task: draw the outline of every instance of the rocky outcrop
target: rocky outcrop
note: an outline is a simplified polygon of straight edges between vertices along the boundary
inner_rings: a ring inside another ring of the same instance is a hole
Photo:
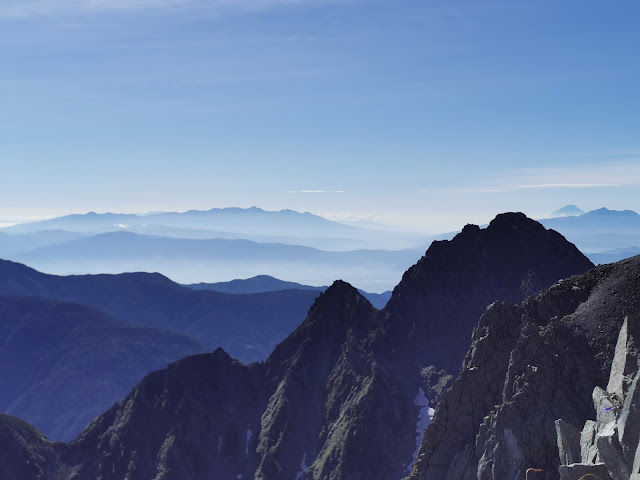
[[[2,468],[1,477],[5,480],[42,480],[54,478],[55,472],[55,451],[52,443],[33,427],[19,419],[5,414],[0,414],[0,464]]]
[[[59,445],[56,476],[51,478],[69,480],[98,479],[198,479],[237,478],[238,474],[250,478],[257,462],[255,453],[256,439],[266,398],[263,370],[260,364],[242,365],[220,349],[212,353],[188,357],[148,376],[124,399],[98,418],[72,443]]]
[[[580,451],[580,455],[563,456],[564,449],[560,449],[560,460],[562,465],[558,468],[562,479],[577,480],[586,473],[591,473],[602,478],[623,479],[630,478],[632,474],[640,474],[640,391],[637,387],[640,380],[640,317],[625,318],[620,331],[606,391],[596,386],[593,393],[593,399],[597,420],[586,422],[581,435],[573,433],[575,429],[558,420],[555,425],[564,425],[557,430],[558,444],[574,452]]]
[[[568,425],[581,426],[593,416],[592,392],[597,385],[607,384],[623,318],[640,314],[640,256],[612,265],[601,266],[582,275],[571,277],[518,305],[507,302],[496,303],[483,315],[474,331],[471,345],[459,376],[437,406],[434,419],[427,429],[418,460],[409,478],[416,480],[490,479],[495,480],[524,478],[527,469],[533,468],[544,471],[529,474],[529,478],[557,479],[560,460],[556,429],[569,430]],[[575,447],[576,434],[566,434],[560,446],[566,456],[575,459],[577,455],[595,458],[599,454],[590,446]],[[615,361],[616,370],[622,372],[616,388],[631,390],[633,382],[629,383],[632,361],[628,358]],[[581,435],[584,439],[596,437],[593,423],[589,423]],[[600,407],[597,415],[611,414]],[[563,421],[556,427],[557,418]]]

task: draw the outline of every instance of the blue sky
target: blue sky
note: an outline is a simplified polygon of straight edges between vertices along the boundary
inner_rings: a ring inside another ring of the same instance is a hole
[[[94,210],[134,212],[234,206],[309,211],[333,218],[368,218],[417,230],[445,232],[469,222],[484,223],[501,211],[518,210],[539,217],[572,202],[586,210],[602,207],[640,210],[640,63],[638,59],[640,4],[633,1],[537,1],[221,0],[4,0],[0,5],[0,222]]]

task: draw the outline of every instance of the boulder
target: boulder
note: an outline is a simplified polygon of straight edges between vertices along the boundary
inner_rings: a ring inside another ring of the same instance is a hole
[[[591,475],[603,478],[602,474],[596,473],[596,468],[600,470],[605,469],[613,480],[623,479],[640,480],[640,317],[625,317],[618,336],[608,384],[606,391],[597,386],[593,389],[592,397],[596,415],[596,422],[587,420],[578,440],[575,429],[561,420],[556,420],[556,434],[561,466],[559,468],[561,479],[572,480]],[[580,451],[579,461],[575,451],[578,447]]]
[[[623,450],[624,455],[628,465],[633,465],[636,452],[640,439],[640,372],[637,373],[627,393],[618,421],[618,428],[619,440]]]
[[[567,465],[581,462],[581,446],[580,442],[581,438],[581,433],[576,428],[560,419],[555,421],[557,440],[557,444],[559,452],[561,464]]]
[[[625,479],[630,477],[631,470],[624,457],[623,451],[618,439],[618,434],[616,422],[614,421],[607,424],[598,434],[596,438],[596,445],[598,449],[600,459],[603,461],[609,473],[613,479]]]
[[[616,414],[615,410],[621,403],[618,398],[608,392],[597,386],[596,386],[593,391],[592,395],[594,407],[596,411],[596,423],[599,425],[604,425],[616,421]]]
[[[625,318],[619,334],[609,380],[607,387],[607,391],[618,396],[622,400],[626,395],[631,385],[634,376],[639,369],[640,339],[640,317],[634,316]]]
[[[559,468],[560,480],[579,480],[588,475],[594,475],[602,480],[612,480],[607,470],[605,465],[601,463],[588,465],[579,463],[568,465],[561,465]],[[594,478],[589,476],[586,480]]]
[[[597,425],[595,421],[587,420],[581,434],[580,442],[581,450],[581,463],[586,464],[596,464],[597,448],[595,445],[596,427]]]

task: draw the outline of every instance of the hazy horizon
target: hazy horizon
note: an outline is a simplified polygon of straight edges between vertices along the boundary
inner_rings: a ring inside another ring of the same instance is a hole
[[[9,220],[5,218],[0,218],[0,229],[20,224],[54,219],[70,215],[82,215],[90,213],[107,214],[132,214],[142,216],[171,212],[183,213],[192,210],[207,210],[219,208],[258,208],[268,212],[275,212],[285,210],[290,210],[300,213],[310,213],[326,219],[347,225],[358,226],[362,228],[378,228],[398,232],[417,233],[427,235],[436,235],[454,232],[462,229],[468,223],[480,225],[487,225],[497,214],[509,212],[507,210],[479,216],[479,220],[460,223],[451,222],[448,229],[437,230],[426,228],[422,225],[400,224],[386,223],[373,217],[354,217],[347,214],[326,214],[304,211],[299,211],[292,208],[273,210],[265,209],[255,205],[248,207],[225,206],[221,207],[216,206],[202,209],[191,208],[182,210],[124,211],[119,211],[112,209],[108,209],[101,211],[76,209],[62,210],[46,215],[37,215],[35,210],[33,216],[23,217],[16,217]],[[566,204],[538,216],[534,216],[524,213],[531,218],[538,220],[547,219],[556,211],[566,206],[576,204]],[[608,208],[605,204],[593,209]],[[619,210],[633,210],[630,208],[622,208]],[[592,209],[582,209],[586,213]],[[362,224],[362,222],[373,222],[370,224]],[[580,205],[575,205],[580,209]]]
[[[640,13],[638,2],[624,1],[612,5],[592,0],[581,2],[475,2],[355,0],[240,0],[236,2],[180,0],[94,2],[89,0],[8,0],[0,6],[3,109],[0,113],[0,221],[95,211],[136,212],[258,206],[267,210],[294,209],[336,219],[365,219],[429,233],[452,231],[467,223],[484,223],[503,211],[521,211],[536,219],[572,202],[586,211],[601,207],[640,210],[640,145],[637,139],[640,65],[634,61],[640,34],[635,21]]]

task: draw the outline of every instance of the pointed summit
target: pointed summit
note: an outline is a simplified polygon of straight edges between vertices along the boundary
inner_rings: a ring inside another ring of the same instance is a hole
[[[546,229],[539,223],[520,213],[504,213],[495,217],[485,229],[469,224],[450,241],[434,241],[422,259],[405,273],[384,310],[389,315],[397,319],[389,328],[396,339],[396,352],[409,358],[413,353],[427,365],[437,365],[453,372],[458,371],[467,348],[472,329],[487,305],[499,300],[518,302],[561,279],[590,269],[594,266],[576,247],[555,231]],[[415,348],[407,345],[406,331],[412,332],[409,341],[415,343]]]
[[[330,302],[340,298],[344,298],[355,299],[362,296],[357,289],[347,282],[340,280],[336,280],[318,299],[315,303]]]
[[[565,206],[560,209],[553,212],[550,216],[551,218],[564,217],[579,216],[584,214],[585,212],[577,206],[571,204]]]
[[[366,335],[366,330],[370,327],[371,319],[375,317],[376,310],[370,303],[358,290],[348,283],[341,280],[337,280],[317,298],[309,310],[307,317],[295,331],[276,348],[275,357],[279,356],[276,352],[283,349],[288,349],[304,338],[314,338],[318,336],[326,337],[330,331],[334,337],[331,341],[339,342],[343,341],[346,335]]]

